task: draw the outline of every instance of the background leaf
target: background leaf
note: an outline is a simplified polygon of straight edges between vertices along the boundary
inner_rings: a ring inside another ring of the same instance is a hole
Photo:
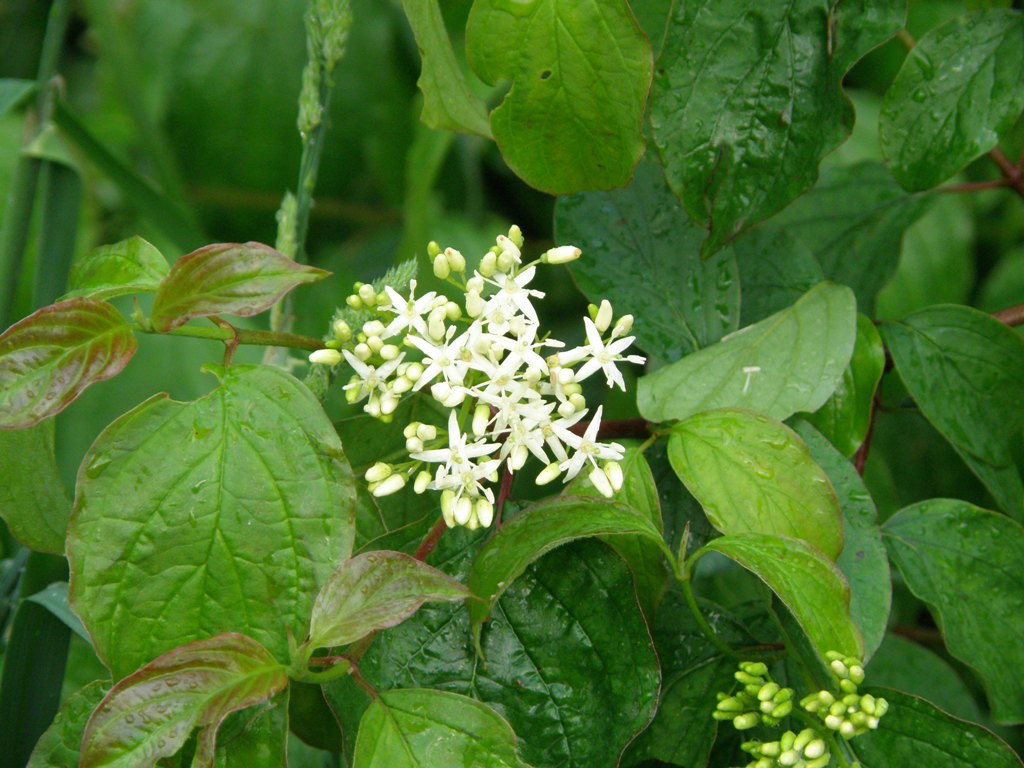
[[[71,509],[71,501],[59,473],[54,454],[54,419],[49,419],[32,427],[15,430],[0,430],[0,515],[18,541],[35,550],[57,554],[63,554],[67,525]]]
[[[819,552],[801,540],[775,535],[740,533],[714,539],[703,547],[703,551],[714,551],[723,554],[754,573],[776,593],[803,629],[821,658],[830,650],[859,657],[863,657],[863,642],[850,616],[850,591],[839,569]]]
[[[740,290],[735,259],[729,250],[706,260],[700,257],[700,244],[704,234],[679,207],[676,199],[665,183],[662,168],[652,161],[641,161],[629,186],[619,191],[582,193],[558,199],[555,217],[557,241],[575,244],[583,250],[583,256],[569,267],[576,283],[593,304],[607,298],[620,314],[631,313],[635,318],[633,332],[641,349],[668,362],[709,345],[738,327]]]
[[[998,9],[958,16],[927,33],[911,50],[883,100],[879,126],[882,148],[894,176],[906,189],[917,190],[935,186],[978,157],[997,146],[1000,137],[1015,123],[1024,107],[1024,16],[1019,11]]]
[[[711,523],[724,534],[747,533],[775,534],[802,539],[835,561],[843,548],[842,515],[838,500],[825,472],[814,462],[802,440],[789,427],[761,415],[738,409],[718,409],[693,415],[675,425],[669,439],[668,456],[674,470],[704,509]]]
[[[814,184],[820,160],[846,138],[853,124],[853,109],[839,87],[848,66],[896,32],[902,24],[902,3],[826,5],[812,0],[751,4],[737,0],[677,3],[671,17],[652,90],[651,122],[655,141],[671,185],[689,215],[707,231],[706,253],[714,253],[738,234],[775,213]],[[830,50],[833,40],[844,41],[839,52]]]
[[[65,700],[53,722],[37,743],[32,752],[26,768],[67,768],[78,764],[81,748],[82,737],[91,714],[105,696],[109,688],[109,684],[102,681],[94,681],[71,695]]]
[[[544,2],[503,2],[499,0],[478,0],[473,4],[466,30],[467,55],[474,70],[488,84],[508,79],[513,85],[502,103],[491,114],[489,124],[507,165],[529,185],[554,195],[590,189],[607,189],[625,185],[644,150],[642,124],[652,65],[651,46],[625,3],[594,0],[548,0]]]
[[[1017,522],[958,500],[934,500],[911,505],[890,518],[884,526],[885,541],[890,554],[911,591],[930,606],[951,654],[978,671],[987,691],[994,716],[998,722],[1024,722],[1024,685],[1017,676],[1006,673],[1024,661],[1024,649],[1017,641],[1019,618],[1024,610],[1024,581],[1019,566],[1024,556],[1024,530]]]
[[[681,419],[698,412],[721,407],[743,407],[782,420],[801,410],[817,410],[832,393],[852,353],[856,335],[855,301],[852,292],[844,286],[824,283],[813,288],[791,307],[727,337],[718,343],[641,378],[638,385],[637,404],[641,415],[651,421]]]
[[[77,298],[45,307],[11,326],[0,337],[0,428],[25,428],[62,411],[92,384],[115,376],[125,367],[137,349],[137,343],[130,327],[116,309],[107,303],[85,298]]]
[[[740,326],[750,325],[790,306],[816,285],[825,279],[822,270],[813,253],[786,230],[774,230],[761,226],[736,239],[732,245],[740,275],[742,296]]]
[[[157,329],[164,332],[177,328],[194,318],[220,314],[251,316],[270,308],[276,301],[298,285],[323,279],[329,274],[323,270],[296,263],[270,247],[257,243],[235,244],[227,243],[207,246],[178,259],[160,285],[153,303],[151,319]]]
[[[461,768],[467,765],[484,765],[496,768],[527,768],[516,756],[516,738],[507,722],[483,703],[451,692],[423,689],[385,691],[370,705],[361,722],[355,750],[354,768],[369,768],[382,765],[397,768]]]
[[[136,236],[120,242],[95,249],[75,264],[71,272],[69,290],[65,297],[84,296],[100,299],[107,299],[123,295],[156,291],[169,270],[165,257],[152,245],[140,237]]]
[[[236,634],[223,634],[187,644],[166,653],[115,685],[91,717],[82,740],[81,768],[116,764],[144,766],[155,765],[159,758],[174,755],[185,742],[194,726],[202,727],[193,766],[212,766],[217,728],[228,714],[261,703],[288,684],[287,669],[276,661],[262,646],[247,636]]]
[[[354,484],[338,438],[314,397],[292,377],[274,368],[234,366],[222,373],[220,387],[194,403],[178,403],[158,395],[120,418],[103,433],[82,462],[68,544],[72,575],[72,603],[89,630],[99,654],[118,678],[180,643],[226,631],[241,631],[254,637],[279,658],[288,657],[287,629],[300,634],[307,625],[316,592],[352,549],[354,521]],[[167,446],[176,446],[176,461],[165,462]]]

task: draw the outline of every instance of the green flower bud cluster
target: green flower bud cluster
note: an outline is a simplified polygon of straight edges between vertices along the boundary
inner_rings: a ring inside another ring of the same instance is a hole
[[[840,690],[839,698],[826,689],[805,697],[800,704],[807,711],[818,716],[826,727],[846,739],[877,728],[880,719],[888,709],[887,700],[858,692],[858,686],[865,680],[861,660],[830,651],[827,655],[830,670]]]
[[[825,768],[829,763],[831,755],[826,743],[814,729],[808,728],[797,733],[790,731],[784,732],[778,741],[764,742],[753,741],[744,743],[740,748],[755,758],[746,768],[776,768],[780,766],[787,768]]]
[[[792,711],[794,689],[782,687],[767,676],[767,666],[761,662],[741,662],[734,677],[742,686],[737,692],[731,695],[719,692],[716,710],[711,714],[714,719],[724,721],[729,719],[737,730],[746,730],[761,723],[771,726],[776,725]]]

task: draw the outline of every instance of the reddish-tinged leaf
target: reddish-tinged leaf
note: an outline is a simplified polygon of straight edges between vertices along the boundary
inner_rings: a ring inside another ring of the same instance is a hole
[[[244,635],[228,633],[190,643],[170,651],[119,682],[106,696],[90,718],[82,740],[81,768],[105,767],[141,768],[154,765],[161,758],[175,754],[186,741],[193,727],[201,727],[193,766],[212,766],[217,728],[230,713],[261,703],[283,689],[288,682],[287,669],[256,641]]]
[[[12,326],[0,336],[0,428],[23,428],[31,426],[62,411],[90,385],[114,376],[124,368],[137,349],[137,343],[129,325],[115,308],[106,302],[85,298],[77,298],[44,307]]]
[[[296,263],[271,247],[250,241],[244,244],[223,243],[206,246],[178,259],[157,291],[152,310],[152,322],[159,331],[166,332],[183,325],[193,318],[222,314],[251,316],[267,310],[279,299],[298,285],[317,281],[329,275],[326,271]]]

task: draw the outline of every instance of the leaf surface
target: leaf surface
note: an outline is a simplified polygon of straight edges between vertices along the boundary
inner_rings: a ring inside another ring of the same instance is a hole
[[[16,430],[0,430],[0,516],[18,541],[34,550],[56,554],[62,554],[72,504],[57,467],[54,450],[55,420],[49,419],[34,426]]]
[[[57,715],[37,743],[30,756],[26,768],[67,768],[78,764],[81,749],[82,737],[88,721],[94,710],[106,695],[111,684],[97,680],[85,686],[69,696],[63,703]]]
[[[170,269],[165,258],[159,250],[141,237],[136,236],[111,245],[103,246],[92,251],[74,265],[69,278],[69,290],[65,298],[85,296],[97,299],[108,299],[119,296],[138,293],[155,292]]]

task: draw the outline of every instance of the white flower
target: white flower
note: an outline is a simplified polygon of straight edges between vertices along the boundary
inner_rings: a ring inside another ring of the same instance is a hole
[[[561,463],[560,468],[565,474],[565,482],[573,479],[587,462],[591,463],[594,468],[599,468],[598,460],[608,460],[617,461],[622,459],[624,455],[624,447],[615,443],[606,444],[597,442],[597,435],[599,431],[602,409],[600,405],[594,415],[583,436],[579,436],[566,429],[552,425],[558,436],[563,442],[576,450],[575,454],[569,459]]]
[[[613,388],[616,384],[625,392],[625,383],[622,375],[615,366],[615,362],[644,363],[646,358],[638,355],[621,356],[621,352],[631,345],[635,338],[631,336],[615,340],[605,346],[595,323],[588,318],[584,318],[588,345],[580,349],[585,349],[591,356],[576,372],[575,378],[578,382],[587,378],[599,368],[604,372],[608,386]]]
[[[427,450],[410,454],[411,458],[432,463],[444,463],[443,469],[445,474],[459,475],[467,466],[472,465],[474,459],[493,454],[501,445],[497,443],[468,442],[469,434],[460,432],[457,415],[454,410],[449,413],[448,432],[448,448]],[[494,470],[493,466],[487,474]]]
[[[343,389],[347,391],[354,390],[350,402],[355,403],[369,396],[373,396],[375,392],[387,393],[388,378],[393,374],[402,361],[404,355],[400,355],[396,358],[377,367],[367,364],[346,349],[341,352],[355,372],[358,378],[346,385]]]
[[[463,334],[454,339],[455,327],[451,326],[447,331],[444,341],[437,344],[412,335],[407,336],[408,341],[424,354],[425,369],[413,387],[414,391],[420,389],[440,374],[449,385],[461,385],[464,380],[467,367],[460,359],[460,353],[470,338],[468,334]]]
[[[388,338],[409,327],[422,335],[427,335],[427,326],[422,316],[431,310],[436,293],[432,291],[415,300],[416,280],[411,280],[410,285],[410,296],[407,300],[390,286],[385,287],[385,291],[391,302],[388,309],[397,316],[387,326],[383,335]]]

